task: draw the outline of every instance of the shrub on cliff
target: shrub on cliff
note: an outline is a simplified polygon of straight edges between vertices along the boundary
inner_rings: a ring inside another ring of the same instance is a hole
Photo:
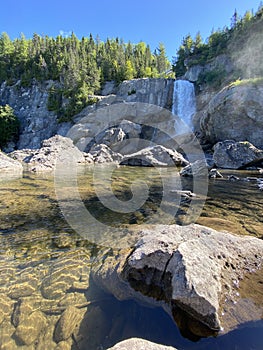
[[[18,137],[19,133],[19,122],[18,118],[14,115],[14,111],[13,110],[9,105],[4,105],[6,106],[0,106],[0,148],[4,147],[9,141],[16,141]]]

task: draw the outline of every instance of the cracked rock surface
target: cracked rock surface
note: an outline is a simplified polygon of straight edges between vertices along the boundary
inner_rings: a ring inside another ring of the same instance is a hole
[[[192,224],[187,226],[169,225],[160,225],[143,229],[140,233],[141,238],[137,242],[133,250],[125,253],[120,251],[116,254],[104,254],[103,263],[94,264],[92,274],[94,281],[101,287],[121,300],[132,298],[152,304],[161,304],[167,312],[176,319],[176,314],[179,309],[191,318],[200,322],[211,330],[219,331],[223,324],[220,311],[226,296],[230,298],[235,294],[237,281],[241,280],[246,273],[253,273],[260,267],[263,250],[263,241],[253,237],[239,236],[226,232],[220,232],[201,225]],[[237,324],[241,321],[236,319]]]

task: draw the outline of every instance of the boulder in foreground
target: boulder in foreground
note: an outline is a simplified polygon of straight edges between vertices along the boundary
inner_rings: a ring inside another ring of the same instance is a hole
[[[199,322],[212,331],[218,332],[222,326],[226,327],[220,311],[226,299],[235,302],[237,282],[244,277],[245,273],[251,272],[260,267],[263,250],[263,241],[254,237],[234,235],[226,232],[220,232],[201,225],[192,224],[187,226],[169,225],[158,225],[143,229],[140,233],[141,237],[132,250],[115,256],[109,255],[105,260],[105,251],[103,258],[94,265],[92,271],[92,276],[96,284],[120,300],[132,298],[155,305],[161,305],[174,319],[178,320],[177,314],[183,312],[184,318],[188,317]],[[240,319],[236,319],[236,325],[240,323]]]

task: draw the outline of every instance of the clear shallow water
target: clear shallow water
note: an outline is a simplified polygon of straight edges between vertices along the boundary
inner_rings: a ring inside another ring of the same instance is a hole
[[[66,342],[71,348],[96,349],[109,347],[118,341],[132,336],[142,337],[160,343],[172,345],[180,349],[262,349],[263,339],[262,331],[263,327],[262,320],[244,324],[238,329],[221,336],[193,341],[189,340],[182,336],[172,320],[160,309],[143,307],[134,302],[120,302],[96,289],[89,277],[90,266],[98,249],[90,233],[93,229],[81,226],[77,228],[84,231],[75,232],[63,215],[56,196],[53,177],[28,174],[21,179],[0,183],[0,321],[1,325],[0,344],[5,349],[25,348],[26,349],[55,348],[54,330],[62,312],[70,305],[75,305],[77,309],[83,312],[80,330]],[[121,167],[114,170],[111,182],[114,194],[119,201],[133,200],[131,185],[136,180],[133,190],[145,191],[145,181],[148,189],[147,202],[131,212],[114,212],[106,208],[98,197],[98,193],[106,193],[105,197],[111,199],[112,194],[107,192],[107,183],[102,176],[94,180],[92,172],[88,170],[78,176],[78,190],[81,200],[96,222],[101,222],[108,227],[106,241],[111,244],[111,232],[116,226],[121,233],[127,225],[142,225],[149,222],[160,223],[184,223],[185,218],[195,218],[194,210],[189,210],[189,199],[181,198],[173,192],[174,188],[192,189],[192,182],[187,179],[183,179],[183,187],[178,181],[177,169],[167,169],[160,174],[155,168],[139,168]],[[262,218],[263,206],[262,193],[257,188],[256,183],[243,181],[231,182],[225,178],[210,181],[206,202],[203,193],[199,196],[197,183],[194,190],[197,196],[193,198],[191,203],[204,207],[197,222],[218,229],[223,229],[239,233],[262,237]],[[45,316],[39,326],[41,330],[33,342],[25,336],[21,330],[17,331],[19,323],[23,324],[26,334],[31,332],[23,319],[39,311]],[[253,303],[262,308],[262,288],[254,295]],[[71,202],[72,184],[67,178],[66,197]],[[239,177],[258,176],[252,172],[238,172]],[[254,283],[259,287],[262,280],[261,274],[256,281],[248,281],[246,285]],[[19,322],[15,322],[15,310],[22,315]],[[70,214],[77,217],[73,204]],[[166,188],[164,197],[163,192],[164,177]],[[247,298],[246,287],[243,298]],[[106,176],[108,171],[105,166],[104,171]]]

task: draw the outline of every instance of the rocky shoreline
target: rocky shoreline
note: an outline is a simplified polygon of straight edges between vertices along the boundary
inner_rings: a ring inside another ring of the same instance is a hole
[[[27,149],[17,150],[7,154],[1,152],[0,163],[1,174],[2,178],[21,177],[24,171],[39,173],[44,172],[54,172],[58,164],[62,164],[66,168],[72,166],[83,165],[108,164],[115,163],[118,165],[141,166],[166,167],[181,167],[180,176],[193,177],[198,177],[221,178],[220,169],[249,169],[257,170],[260,175],[263,171],[263,150],[258,149],[248,142],[237,142],[229,140],[222,142],[218,142],[213,149],[213,154],[207,154],[205,159],[200,159],[190,163],[185,156],[174,149],[160,145],[148,146],[134,153],[119,153],[115,151],[107,145],[103,143],[92,147],[89,152],[85,152],[81,151],[75,146],[70,138],[57,135],[47,140],[44,140],[40,149]],[[246,178],[246,181],[257,181],[259,190],[263,190],[262,184],[263,178]],[[240,180],[233,175],[228,178],[232,181]]]

